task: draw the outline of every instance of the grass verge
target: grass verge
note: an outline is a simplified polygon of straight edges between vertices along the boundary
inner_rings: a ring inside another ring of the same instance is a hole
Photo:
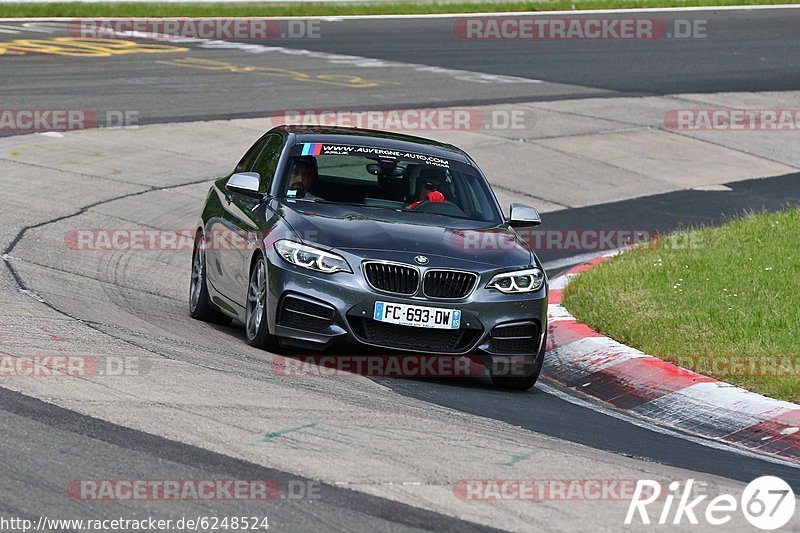
[[[783,212],[749,215],[715,228],[702,228],[674,234],[613,258],[575,278],[564,292],[564,304],[578,319],[612,338],[650,354],[774,398],[800,402],[800,219],[800,209],[793,208]]]
[[[0,17],[211,17],[321,16],[456,13],[539,11],[570,10],[708,6],[749,5],[771,5],[785,3],[785,0],[567,0],[459,2],[401,2],[339,3],[335,4],[307,2],[287,4],[253,3],[160,3],[156,2],[132,3],[53,2],[49,3],[0,3]]]

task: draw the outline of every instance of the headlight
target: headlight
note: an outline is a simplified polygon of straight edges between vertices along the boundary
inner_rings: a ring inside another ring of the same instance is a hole
[[[291,263],[304,268],[325,273],[346,272],[352,272],[346,260],[339,255],[310,246],[287,240],[278,240],[274,245],[276,250],[282,258]]]
[[[541,288],[545,280],[544,272],[538,268],[533,268],[524,270],[499,274],[493,277],[486,288],[493,288],[505,294],[535,292]]]

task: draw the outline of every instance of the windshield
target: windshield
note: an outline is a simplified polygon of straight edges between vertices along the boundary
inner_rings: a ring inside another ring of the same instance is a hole
[[[460,162],[423,154],[358,146],[312,144],[308,143],[293,146],[280,189],[285,197],[305,201],[319,201],[439,215],[481,221],[497,221],[500,216],[488,185],[473,167]]]

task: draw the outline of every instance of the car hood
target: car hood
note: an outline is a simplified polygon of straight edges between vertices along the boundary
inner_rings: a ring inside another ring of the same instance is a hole
[[[395,210],[318,202],[285,200],[275,200],[272,207],[292,228],[303,242],[346,251],[360,257],[389,259],[399,252],[401,257],[423,255],[481,264],[496,268],[509,267],[524,267],[533,263],[532,252],[513,230],[504,225],[486,226],[486,222],[465,220],[422,213],[412,213]]]

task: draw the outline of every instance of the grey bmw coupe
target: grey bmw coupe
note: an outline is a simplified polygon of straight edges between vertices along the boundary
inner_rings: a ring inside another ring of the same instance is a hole
[[[269,131],[249,149],[230,175],[216,181],[209,191],[196,231],[189,299],[191,317],[224,324],[236,319],[244,323],[247,344],[271,350],[279,346],[332,351],[353,343],[373,351],[475,357],[487,367],[496,386],[512,389],[532,388],[541,370],[546,345],[548,286],[542,263],[514,229],[541,223],[536,209],[513,203],[506,218],[484,174],[467,154],[454,146],[412,136],[348,128],[280,126]]]

